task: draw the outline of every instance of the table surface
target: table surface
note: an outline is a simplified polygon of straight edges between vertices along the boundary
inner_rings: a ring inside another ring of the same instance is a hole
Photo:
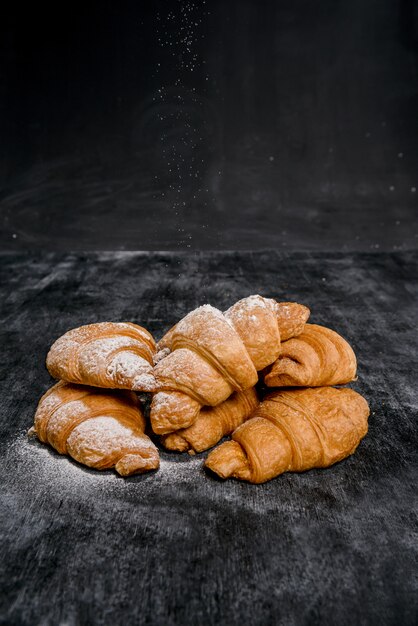
[[[258,252],[33,254],[2,254],[1,259],[1,332],[4,359],[0,363],[3,391],[0,397],[1,505],[0,623],[56,625],[100,624],[264,624],[416,624],[418,619],[417,538],[417,368],[418,252],[386,253],[279,253],[267,250]],[[190,309],[207,302],[222,309],[252,293],[305,303],[312,309],[311,321],[328,325],[351,341],[359,360],[359,379],[352,385],[370,401],[369,433],[353,456],[329,469],[283,475],[258,487],[236,481],[219,481],[202,470],[204,454],[193,457],[161,451],[161,469],[155,473],[123,479],[111,471],[97,472],[83,467],[26,436],[39,397],[52,383],[43,363],[51,342],[68,329],[88,322],[130,320],[144,325],[158,337]]]

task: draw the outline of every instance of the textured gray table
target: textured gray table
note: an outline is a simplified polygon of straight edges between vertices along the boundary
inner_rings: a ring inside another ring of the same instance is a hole
[[[179,625],[414,624],[418,621],[417,538],[417,410],[418,406],[417,371],[418,253],[370,254],[281,254],[267,251],[256,253],[211,253],[193,254],[153,253],[6,255],[1,256],[1,333],[3,353],[1,367],[1,561],[0,587],[2,624],[48,625],[145,624]],[[353,345],[359,358],[359,380],[352,386],[366,396],[371,406],[370,431],[354,456],[330,469],[284,475],[264,485],[253,486],[233,481],[221,482],[202,471],[202,457],[163,453],[160,472],[123,480],[110,471],[100,473],[83,468],[26,437],[38,398],[52,383],[43,363],[50,343],[70,327],[102,320],[129,320],[144,324],[158,336],[191,308],[206,302],[222,308],[251,293],[299,301],[312,307],[312,321],[324,323],[342,333]]]

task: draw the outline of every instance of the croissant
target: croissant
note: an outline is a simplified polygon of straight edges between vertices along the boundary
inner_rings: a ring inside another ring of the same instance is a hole
[[[333,330],[322,326],[311,324],[306,324],[304,330],[300,335],[282,343],[282,349],[278,359],[271,367],[264,378],[265,384],[270,387],[305,386],[319,386],[343,384],[355,380],[357,365],[355,354],[346,340]]]
[[[50,373],[54,378],[78,384],[83,384],[105,388],[131,389],[137,391],[152,391],[155,386],[155,380],[153,374],[153,357],[157,348],[153,338],[149,332],[141,326],[131,323],[120,323],[104,322],[79,327],[69,331],[55,341],[48,354],[46,364]]]
[[[164,434],[188,427],[196,420],[203,405],[216,406],[225,400],[235,391],[242,391],[254,386],[258,379],[257,373],[279,357],[281,341],[302,332],[309,313],[308,307],[295,303],[279,303],[274,300],[255,295],[240,300],[224,313],[209,305],[202,306],[188,314],[165,335],[158,345],[154,371],[157,391],[153,398],[151,406],[151,424],[155,433]]]
[[[103,391],[86,386],[78,386],[60,381],[46,392],[40,399],[30,434],[35,434],[44,443],[49,443],[59,454],[67,454],[80,463],[96,469],[108,469],[114,467],[121,476],[128,476],[136,473],[140,473],[159,468],[159,457],[158,450],[149,438],[144,434],[145,420],[141,411],[138,399],[134,393],[129,391]]]
[[[194,423],[187,428],[162,436],[162,443],[169,450],[196,452],[201,452],[215,445],[222,437],[231,433],[251,415],[259,404],[257,393],[253,387],[242,392],[235,392],[225,401],[214,407],[203,407]]]
[[[253,417],[237,428],[232,435],[232,440],[222,444],[209,453],[205,466],[223,478],[233,477],[255,483],[261,483],[271,479],[287,471],[302,471],[316,467],[326,467],[341,460],[354,452],[360,441],[367,434],[369,409],[367,402],[361,395],[350,389],[337,389],[330,387],[322,387],[296,390],[275,392],[266,397],[255,412]]]

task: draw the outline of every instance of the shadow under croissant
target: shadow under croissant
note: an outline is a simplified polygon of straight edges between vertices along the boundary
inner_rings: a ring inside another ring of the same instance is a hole
[[[331,472],[337,480],[341,480],[341,470],[343,467],[343,473],[348,472],[350,480],[350,484],[357,484],[360,477],[365,476],[365,472],[364,463],[368,453],[367,439],[363,439],[359,444],[354,453],[326,467],[312,467],[307,469],[297,470],[288,470],[270,478],[262,482],[254,482],[231,475],[223,477],[205,463],[203,468],[207,476],[219,483],[225,483],[232,480],[236,483],[245,484],[249,484],[252,488],[265,486],[280,479],[292,480],[292,477],[302,477],[307,476],[311,480],[313,476],[326,479],[329,483],[329,476]],[[223,443],[234,441],[229,438],[223,438],[219,443],[210,450],[205,451],[208,453],[215,449]],[[358,472],[358,476],[353,475],[357,467]],[[366,474],[369,475],[368,469]]]
[[[132,474],[127,476],[124,476],[115,470],[115,466],[103,468],[95,467],[91,467],[79,462],[68,454],[61,454],[55,450],[52,446],[45,444],[38,440],[35,435],[28,435],[28,444],[38,449],[42,449],[48,453],[49,457],[61,462],[69,463],[83,472],[88,475],[96,476],[98,471],[102,476],[111,475],[123,480],[134,479],[141,481],[154,475],[158,471],[158,467],[148,470],[145,472]]]

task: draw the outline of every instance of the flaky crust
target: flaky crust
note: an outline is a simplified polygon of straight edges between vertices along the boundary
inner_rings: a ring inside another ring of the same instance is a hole
[[[255,385],[258,379],[257,372],[275,361],[280,353],[281,331],[287,339],[289,334],[302,332],[309,313],[307,307],[294,303],[279,303],[274,300],[255,295],[239,301],[224,313],[209,305],[205,305],[191,312],[170,330],[159,343],[154,372],[158,390],[153,398],[151,406],[151,425],[156,434],[166,434],[182,428],[187,428],[196,420],[202,406],[216,406],[227,399],[235,391],[243,391]]]
[[[159,456],[157,448],[144,433],[145,421],[136,394],[128,391],[101,391],[95,388],[71,384],[60,381],[43,395],[38,405],[31,434],[36,434],[40,441],[50,444],[58,453],[69,455],[80,463],[96,469],[108,469],[114,467],[122,477],[159,468]]]
[[[156,349],[154,339],[146,329],[133,323],[122,323],[104,322],[79,327],[69,331],[55,341],[48,354],[46,364],[48,370],[53,377],[68,382],[104,388],[127,389],[138,391],[154,391],[155,381],[153,373],[153,359]]]
[[[214,446],[226,435],[230,434],[254,412],[259,403],[258,397],[254,387],[242,392],[235,392],[226,400],[215,407],[206,407],[202,408],[195,422],[189,427],[169,434],[162,437],[162,443],[168,449],[183,452],[201,452]]]
[[[367,402],[361,395],[350,389],[337,389],[329,387],[281,391],[269,394],[256,410],[253,417],[237,428],[232,435],[232,440],[222,444],[216,448],[208,455],[205,466],[223,478],[233,477],[253,483],[261,483],[271,479],[287,471],[302,471],[317,467],[327,467],[354,453],[361,439],[367,434],[369,409]]]
[[[346,340],[333,330],[320,325],[306,324],[304,330],[300,335],[282,343],[282,349],[278,359],[271,367],[264,378],[265,384],[270,387],[306,386],[319,386],[343,384],[355,380],[357,365],[356,358],[353,350]]]

